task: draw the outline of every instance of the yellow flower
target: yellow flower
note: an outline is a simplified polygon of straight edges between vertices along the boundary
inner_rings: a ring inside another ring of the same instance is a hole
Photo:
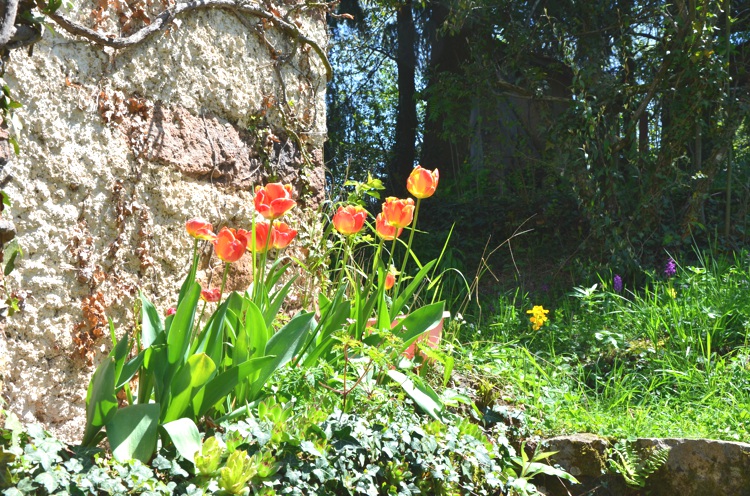
[[[533,330],[539,330],[542,326],[548,319],[545,315],[549,313],[549,310],[544,309],[542,305],[535,305],[531,310],[527,310],[526,314],[531,314],[530,321],[533,326]]]
[[[673,288],[668,288],[666,292],[671,298],[676,299],[677,293],[676,295],[676,290]]]

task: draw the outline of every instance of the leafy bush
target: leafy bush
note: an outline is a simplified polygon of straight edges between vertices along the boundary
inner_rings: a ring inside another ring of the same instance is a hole
[[[14,417],[10,416],[3,431],[4,445],[0,458],[0,480],[6,496],[29,494],[183,494],[193,496],[205,494],[376,495],[412,495],[506,494],[513,487],[524,487],[527,494],[539,494],[523,475],[531,466],[520,464],[502,429],[483,430],[479,425],[455,417],[445,422],[428,421],[407,407],[355,415],[336,411],[319,421],[316,410],[301,408],[302,413],[293,413],[290,405],[283,406],[271,401],[261,405],[259,416],[224,425],[203,441],[201,451],[195,454],[195,467],[172,450],[162,449],[148,465],[136,460],[123,463],[108,458],[99,450],[74,450],[52,437],[37,425],[23,430]],[[545,472],[557,470],[545,465]]]

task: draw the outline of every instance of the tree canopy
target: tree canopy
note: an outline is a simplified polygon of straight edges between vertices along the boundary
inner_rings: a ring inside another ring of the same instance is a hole
[[[375,169],[390,185],[399,184],[415,163],[441,172],[440,200],[425,211],[425,227],[447,232],[451,216],[458,224],[456,251],[473,264],[490,234],[500,242],[526,221],[536,232],[532,245],[552,247],[558,271],[576,254],[624,272],[663,260],[666,250],[677,251],[712,242],[729,249],[738,248],[747,240],[750,171],[747,166],[747,117],[750,16],[747,2],[680,0],[671,3],[649,0],[566,0],[434,0],[339,4],[339,13],[348,15],[332,19],[334,79],[328,96],[330,141],[326,160],[337,174]],[[390,193],[403,193],[391,185]]]

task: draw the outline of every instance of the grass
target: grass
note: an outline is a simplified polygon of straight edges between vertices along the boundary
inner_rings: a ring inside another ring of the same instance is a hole
[[[650,274],[647,286],[614,293],[608,277],[591,286],[576,288],[550,308],[549,319],[539,331],[533,331],[525,311],[538,303],[517,291],[500,297],[491,323],[479,327],[463,324],[456,336],[463,356],[456,361],[470,363],[466,373],[480,384],[480,394],[524,409],[532,433],[547,436],[573,432],[589,432],[612,437],[703,437],[750,442],[750,351],[747,346],[750,323],[750,256],[744,252],[727,261],[703,254],[695,266],[678,266],[676,275],[669,278],[659,273]]]

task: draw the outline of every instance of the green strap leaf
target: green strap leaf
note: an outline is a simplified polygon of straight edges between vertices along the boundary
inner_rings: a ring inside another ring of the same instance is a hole
[[[264,315],[266,326],[270,327],[277,315],[286,297],[290,290],[293,283],[296,279],[296,276],[289,281],[274,295],[272,300],[269,302]]]
[[[261,311],[253,301],[247,299],[247,310],[245,314],[245,333],[248,338],[248,357],[259,357],[264,355],[269,337],[268,329]]]
[[[432,260],[422,267],[417,274],[411,281],[409,285],[395,299],[391,308],[391,319],[393,320],[404,311],[406,305],[418,288],[432,267],[436,264],[437,260]]]
[[[269,364],[277,357],[274,356],[264,356],[266,357],[253,358],[216,376],[207,383],[204,388],[196,394],[193,403],[196,418],[200,418],[212,407],[232,391],[238,384],[252,373]]]
[[[89,384],[86,401],[86,423],[82,445],[87,446],[93,442],[101,428],[111,420],[117,411],[117,402],[115,386],[115,358],[107,357],[94,373]]]
[[[418,377],[413,375],[409,377],[396,370],[392,369],[387,372],[387,375],[395,382],[399,384],[407,395],[412,398],[417,405],[426,413],[438,421],[442,421],[441,417],[444,407],[438,396],[432,388]]]
[[[197,304],[200,296],[201,288],[198,283],[193,283],[184,298],[180,303],[175,314],[167,338],[168,352],[167,359],[172,369],[184,363],[186,353],[191,335]]]
[[[195,463],[195,453],[201,450],[201,440],[199,431],[194,421],[187,418],[181,418],[162,425],[180,455],[191,463]]]
[[[149,403],[132,405],[118,410],[106,426],[107,436],[114,458],[121,462],[125,462],[135,458],[146,464],[155,451],[158,434],[158,420],[160,407],[159,403]]]
[[[304,343],[309,333],[312,320],[314,316],[313,312],[299,314],[296,316],[268,340],[266,347],[265,354],[275,356],[274,360],[268,363],[260,369],[258,377],[251,386],[248,396],[249,401],[254,400],[273,372],[291,360],[300,349]]]
[[[150,347],[157,339],[159,335],[163,334],[164,330],[161,319],[155,307],[141,291],[140,296],[142,305],[141,310],[142,315],[141,334],[141,345],[143,349]]]
[[[195,394],[210,380],[216,369],[214,362],[204,353],[192,355],[176,374],[171,384],[170,391],[170,397],[163,416],[162,421],[169,422],[180,418],[188,408]]]
[[[405,318],[394,328],[393,333],[403,341],[400,351],[402,353],[420,336],[429,331],[434,327],[440,325],[444,317],[444,302],[440,302],[422,307]]]

